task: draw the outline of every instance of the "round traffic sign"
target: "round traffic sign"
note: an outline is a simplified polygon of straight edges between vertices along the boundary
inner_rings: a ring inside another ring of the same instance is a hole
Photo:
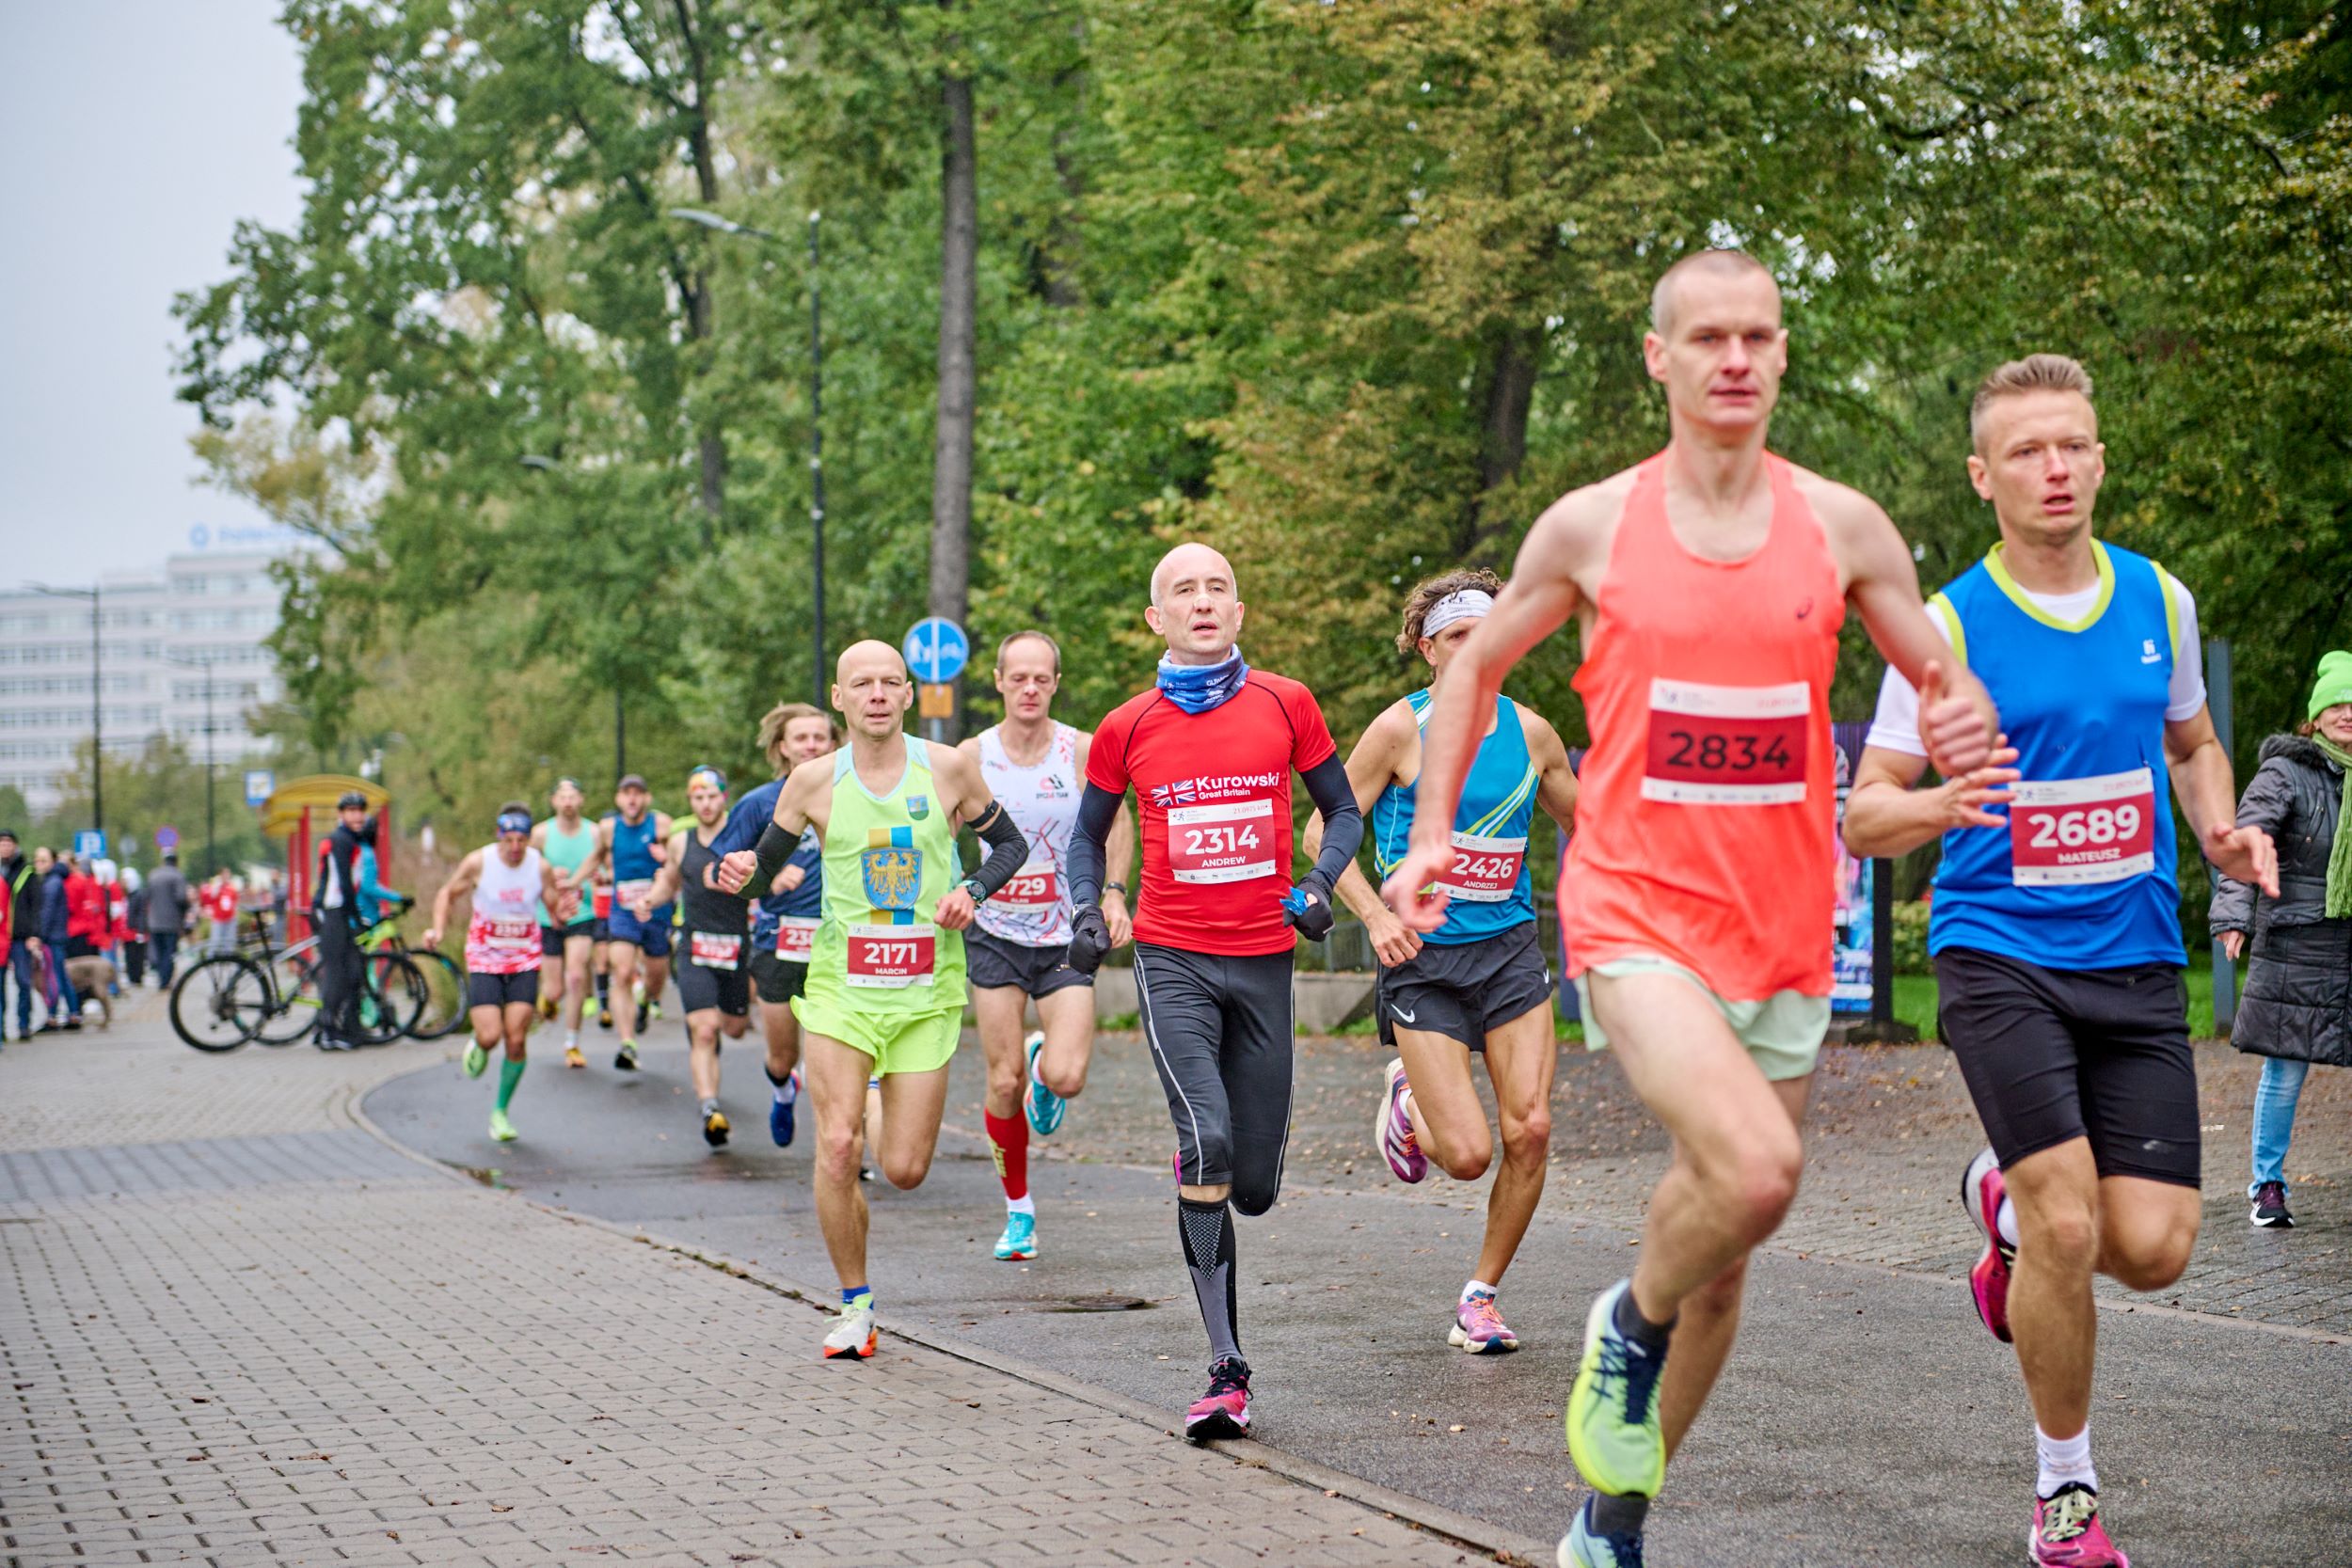
[[[933,616],[917,622],[906,635],[901,650],[910,671],[918,681],[929,684],[943,684],[954,681],[970,660],[970,642],[962,628],[948,619]]]

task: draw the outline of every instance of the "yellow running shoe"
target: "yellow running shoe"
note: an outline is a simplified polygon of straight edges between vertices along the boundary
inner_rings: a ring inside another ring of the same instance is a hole
[[[582,1069],[587,1066],[584,1053],[577,1045],[566,1047],[565,1053],[565,1065],[567,1069]]]
[[[1666,1460],[1659,1406],[1660,1380],[1665,1358],[1665,1350],[1648,1348],[1622,1335],[1613,1322],[1617,1304],[1631,1289],[1628,1279],[1601,1293],[1588,1313],[1582,1357],[1563,1415],[1567,1449],[1583,1480],[1597,1492],[1613,1496],[1655,1497],[1662,1484]]]
[[[552,1022],[557,1014],[558,1004],[552,996],[543,993],[538,997],[536,1006],[538,1017],[544,1022]]]

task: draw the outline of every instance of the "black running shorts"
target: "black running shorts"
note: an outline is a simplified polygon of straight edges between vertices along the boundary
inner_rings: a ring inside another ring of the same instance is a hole
[[[564,956],[567,940],[572,936],[587,937],[591,934],[589,923],[581,922],[564,927],[541,926],[542,958],[559,959]]]
[[[1163,1085],[1177,1135],[1180,1182],[1199,1186],[1232,1185],[1233,1205],[1248,1215],[1270,1211],[1279,1193],[1292,1101],[1293,1077],[1292,954],[1229,958],[1137,942],[1134,961],[1142,1027]]]
[[[1073,986],[1093,987],[1093,977],[1071,968],[1066,962],[1067,945],[1031,946],[996,938],[975,926],[964,931],[968,985],[975,989],[1018,989],[1030,998],[1039,998]]]
[[[691,942],[677,942],[674,973],[683,1006],[688,1013],[714,1009],[730,1016],[741,1017],[748,1013],[750,977],[742,968],[720,969],[707,967],[693,960]]]
[[[755,950],[750,957],[750,974],[759,1001],[764,1004],[784,1005],[803,994],[809,968],[807,962],[780,959],[771,948],[768,950]]]
[[[539,972],[535,969],[513,974],[496,974],[468,971],[468,1007],[502,1006],[517,1004],[536,1006],[539,995]]]
[[[1537,925],[1532,921],[1476,942],[1449,944],[1424,942],[1411,959],[1377,974],[1375,999],[1381,1043],[1393,1047],[1396,1028],[1435,1033],[1458,1041],[1475,1052],[1483,1051],[1487,1033],[1551,1003],[1556,989],[1537,938]]]
[[[2201,1180],[2201,1137],[2197,1087],[2181,968],[2151,963],[2109,970],[2052,970],[1981,950],[1949,947],[1936,957],[1941,1036],[1954,1055],[2002,1167],[2078,1137],[2089,1140],[2099,1176],[2137,1177],[2195,1188]]]

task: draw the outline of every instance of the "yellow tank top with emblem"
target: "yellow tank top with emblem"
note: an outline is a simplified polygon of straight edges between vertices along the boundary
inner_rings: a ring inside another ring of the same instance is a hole
[[[964,947],[961,933],[940,929],[932,920],[936,904],[961,876],[952,822],[935,792],[928,742],[906,738],[907,767],[894,788],[876,796],[858,779],[848,746],[835,752],[834,791],[823,844],[823,906],[807,983],[808,995],[862,1013],[920,1014],[961,1009],[966,1001]]]

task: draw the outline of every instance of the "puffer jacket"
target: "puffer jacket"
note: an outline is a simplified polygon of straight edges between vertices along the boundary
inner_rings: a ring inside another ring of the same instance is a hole
[[[2249,885],[2217,877],[2209,914],[2214,930],[2250,932],[2247,983],[2231,1037],[2239,1050],[2260,1054],[2352,1067],[2352,919],[2328,919],[2324,913],[2326,874],[2341,813],[2344,774],[2308,737],[2280,734],[2265,740],[2258,770],[2244,793],[2236,817],[2240,826],[2260,826],[2271,834],[2278,848],[2280,897],[2273,900]]]

